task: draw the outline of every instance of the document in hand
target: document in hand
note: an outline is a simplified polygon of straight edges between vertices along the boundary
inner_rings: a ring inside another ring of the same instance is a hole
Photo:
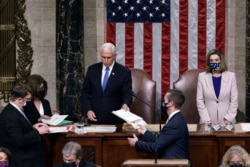
[[[64,119],[69,115],[62,115],[54,114],[49,120],[43,119],[41,120],[42,122],[47,124],[56,126],[65,125],[66,121],[67,123],[68,124],[72,123],[74,122],[70,121]]]
[[[125,121],[130,124],[136,129],[137,129],[139,124],[144,125],[148,124],[143,120],[143,118],[131,112],[123,110],[124,109],[119,109],[121,110],[112,111],[112,113]]]

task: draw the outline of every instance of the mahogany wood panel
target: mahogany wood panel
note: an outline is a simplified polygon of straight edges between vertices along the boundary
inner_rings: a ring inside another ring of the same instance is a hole
[[[133,147],[130,147],[127,141],[127,137],[131,137],[134,132],[123,132],[119,131],[114,133],[90,133],[79,135],[72,133],[67,133],[49,134],[44,137],[45,144],[48,157],[47,162],[48,166],[54,166],[58,163],[62,161],[62,155],[61,151],[64,145],[68,141],[75,141],[81,144],[83,148],[83,158],[87,160],[91,161],[103,167],[121,167],[124,161],[130,159],[154,159],[155,155],[146,153],[137,153]],[[189,145],[190,158],[192,163],[193,167],[200,167],[206,165],[206,167],[213,167],[218,166],[221,162],[222,157],[228,148],[233,145],[237,144],[243,146],[250,153],[250,133],[237,133],[233,132],[223,133],[208,133],[200,131],[196,132],[190,132]]]

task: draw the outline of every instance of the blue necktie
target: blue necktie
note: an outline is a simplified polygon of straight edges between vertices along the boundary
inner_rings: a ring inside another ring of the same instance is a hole
[[[23,114],[22,115],[27,121],[31,126],[31,123],[23,111],[19,113]]]
[[[106,67],[105,72],[106,70],[104,77],[102,87],[103,93],[106,87],[107,82],[109,77],[109,67]]]

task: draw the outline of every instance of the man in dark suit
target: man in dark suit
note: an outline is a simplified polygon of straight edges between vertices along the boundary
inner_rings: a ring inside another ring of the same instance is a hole
[[[10,97],[10,102],[3,110],[0,115],[0,132],[1,136],[0,137],[0,146],[6,147],[11,151],[12,155],[12,163],[13,167],[44,167],[44,149],[42,143],[42,139],[40,135],[43,134],[48,133],[48,126],[42,123],[37,123],[32,126],[28,119],[25,115],[23,111],[23,106],[25,106],[26,102],[31,99],[31,93],[30,89],[27,85],[23,84],[16,84],[11,92]]]
[[[158,155],[159,153],[159,158],[174,159],[189,159],[189,152],[188,147],[189,137],[187,125],[185,120],[180,111],[180,109],[184,102],[185,98],[182,92],[178,90],[170,89],[166,94],[164,98],[166,107],[166,111],[169,117],[165,125],[157,138],[155,134],[148,131],[144,126],[140,125],[138,129],[137,128],[138,133],[143,134],[142,139],[143,141],[138,140],[137,136],[133,133],[133,138],[128,138],[128,143],[129,141],[130,146],[134,146],[138,152],[144,152],[155,153],[156,147]]]
[[[88,69],[83,85],[81,96],[82,109],[84,113],[87,117],[92,123],[105,124],[120,124],[124,122],[123,120],[112,114],[112,111],[122,109],[129,111],[129,107],[132,101],[132,82],[131,73],[129,69],[115,62],[116,56],[115,46],[110,43],[106,43],[102,45],[100,55],[101,53],[101,60],[102,62],[91,65]]]

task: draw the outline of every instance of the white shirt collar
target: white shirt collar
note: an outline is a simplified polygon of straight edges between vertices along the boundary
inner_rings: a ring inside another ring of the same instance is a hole
[[[22,115],[23,113],[23,112],[15,103],[11,102],[9,103],[16,108]]]
[[[180,112],[180,110],[175,110],[177,111],[172,112],[169,116],[166,122],[167,122],[176,114]]]
[[[115,61],[113,61],[113,62],[109,67],[109,72],[111,72],[114,66]],[[102,65],[102,69],[105,73],[106,67],[106,66]]]

